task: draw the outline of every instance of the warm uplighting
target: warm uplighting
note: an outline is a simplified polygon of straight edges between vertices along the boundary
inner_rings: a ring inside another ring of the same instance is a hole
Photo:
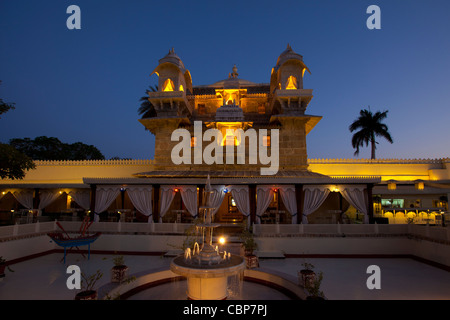
[[[331,192],[340,192],[340,190],[338,186],[332,186],[330,189]]]
[[[420,181],[417,181],[415,184],[415,189],[420,190],[424,190],[424,182]]]
[[[388,190],[396,190],[396,183],[392,181],[388,182]]]
[[[164,83],[163,87],[163,91],[174,91],[174,86],[173,82],[169,77]]]
[[[297,88],[297,79],[293,76],[289,76],[286,87],[286,90],[296,90]]]

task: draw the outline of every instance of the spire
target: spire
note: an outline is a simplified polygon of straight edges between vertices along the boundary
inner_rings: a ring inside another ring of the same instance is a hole
[[[237,78],[239,74],[238,75],[237,71],[238,70],[235,64],[234,65],[232,69],[233,72],[229,74],[229,78]]]

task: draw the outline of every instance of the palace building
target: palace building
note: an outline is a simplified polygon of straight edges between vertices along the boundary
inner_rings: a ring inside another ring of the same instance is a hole
[[[308,159],[306,137],[321,119],[308,107],[313,95],[313,89],[304,89],[304,77],[309,71],[302,57],[289,46],[278,58],[266,83],[255,83],[241,78],[235,65],[225,79],[212,84],[195,86],[190,73],[173,49],[161,59],[152,74],[159,75],[158,92],[148,92],[151,108],[139,122],[155,136],[155,157],[151,160],[59,161],[36,161],[36,169],[28,172],[23,180],[0,180],[0,219],[3,224],[11,224],[28,219],[73,219],[85,212],[92,215],[95,221],[114,221],[121,220],[147,223],[190,222],[197,217],[208,175],[214,192],[214,220],[222,224],[243,222],[292,224],[307,223],[427,223],[440,224],[445,221],[450,191],[450,159],[415,160],[393,159],[370,160],[364,159]],[[188,146],[179,147],[182,139],[189,139]],[[271,174],[262,174],[262,170],[275,167]],[[182,162],[174,162],[174,154],[183,158]]]

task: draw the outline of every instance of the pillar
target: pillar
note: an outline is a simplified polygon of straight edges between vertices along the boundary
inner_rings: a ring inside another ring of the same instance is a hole
[[[250,210],[250,220],[251,224],[255,223],[256,221],[256,185],[249,185],[249,192]]]
[[[373,184],[369,184],[367,185],[368,207],[368,213],[369,221],[373,221],[373,194],[372,190],[373,188]]]
[[[160,189],[160,185],[153,185],[153,210],[152,208],[154,222],[156,223],[159,222],[159,203]]]
[[[300,224],[302,223],[303,211],[303,204],[304,198],[303,185],[301,184],[296,184],[295,187],[296,198],[297,208],[297,223]]]
[[[96,196],[96,186],[94,183],[92,186],[91,184],[91,189],[90,206],[90,217],[93,222],[95,210]]]

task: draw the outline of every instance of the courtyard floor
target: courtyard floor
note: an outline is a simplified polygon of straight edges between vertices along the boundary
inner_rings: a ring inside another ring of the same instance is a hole
[[[306,260],[315,266],[316,272],[322,271],[324,276],[322,284],[322,289],[328,300],[450,300],[450,272],[407,258],[310,258]],[[6,271],[6,276],[0,283],[0,300],[73,300],[77,291],[67,289],[66,283],[68,276],[66,270],[69,265],[78,265],[82,272],[89,275],[101,270],[104,274],[98,283],[97,287],[106,286],[110,280],[110,270],[113,265],[112,259],[114,255],[102,254],[92,254],[89,260],[78,254],[69,254],[65,265],[61,260],[63,253],[54,253],[11,265],[14,272]],[[134,295],[130,299],[143,300],[171,300],[186,299],[185,280],[161,285]],[[125,255],[125,263],[130,269],[130,275],[137,274],[144,274],[149,270],[169,268],[172,257]],[[288,299],[285,295],[275,289],[259,284],[244,282],[241,299],[258,300],[279,300]],[[300,258],[287,258],[285,259],[260,259],[260,267],[264,269],[284,273],[294,278],[305,260]],[[367,268],[371,265],[377,265],[380,269],[380,289],[368,289],[366,283],[371,274],[367,274]]]

